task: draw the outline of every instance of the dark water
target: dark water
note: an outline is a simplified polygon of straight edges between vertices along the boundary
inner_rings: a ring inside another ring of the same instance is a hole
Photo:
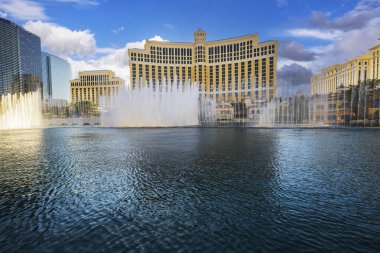
[[[63,129],[0,131],[0,252],[123,252],[138,251],[155,252],[192,251],[227,252],[268,251],[378,251],[380,247],[380,130],[306,130],[210,129],[115,129],[68,128]]]

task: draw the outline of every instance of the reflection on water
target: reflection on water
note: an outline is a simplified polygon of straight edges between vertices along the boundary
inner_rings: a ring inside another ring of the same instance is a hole
[[[58,129],[12,131],[0,132],[0,252],[16,251],[21,252],[123,252],[133,250],[144,251],[228,251],[277,250],[299,251],[312,250],[324,251],[328,250],[373,251],[380,247],[380,173],[378,165],[380,161],[379,131],[342,130],[310,130],[210,129],[193,128],[185,129],[122,129],[66,128]]]
[[[42,130],[36,129],[37,130],[11,131],[0,131],[0,156],[1,166],[0,181],[2,186],[15,187],[23,189],[24,188],[28,189],[28,188],[38,184],[43,179],[42,170],[42,152],[41,146]]]

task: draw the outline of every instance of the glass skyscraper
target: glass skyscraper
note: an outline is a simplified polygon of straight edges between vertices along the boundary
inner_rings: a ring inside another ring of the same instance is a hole
[[[5,19],[0,18],[0,94],[15,93],[24,93],[37,90],[42,88],[41,53],[41,43],[39,37],[27,31],[21,27]]]
[[[42,51],[42,57],[41,55],[42,63],[43,89],[43,93],[44,99],[62,99],[69,100],[70,96],[70,81],[72,78],[71,69],[71,65],[66,61],[54,55]]]

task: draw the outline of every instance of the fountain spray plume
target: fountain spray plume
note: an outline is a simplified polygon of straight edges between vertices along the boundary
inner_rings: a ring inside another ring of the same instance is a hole
[[[198,85],[187,83],[186,85],[177,81],[171,82],[164,81],[155,85],[147,82],[144,86],[140,84],[137,88],[131,89],[127,88],[123,91],[111,98],[103,97],[100,102],[101,114],[101,125],[107,127],[165,127],[188,126],[194,126],[199,124],[199,90]]]
[[[32,128],[37,128],[41,127],[42,119],[42,102],[41,98],[40,91],[34,91],[36,92],[8,94],[0,96],[0,129],[9,129]]]

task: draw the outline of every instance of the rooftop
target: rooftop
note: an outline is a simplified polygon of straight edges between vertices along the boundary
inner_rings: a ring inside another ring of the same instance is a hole
[[[86,73],[101,72],[114,72],[111,70],[89,70],[87,71],[78,71],[81,73]]]
[[[0,21],[7,23],[16,27],[21,30],[34,36],[39,38],[40,40],[40,37],[33,33],[14,23],[11,21],[0,17]]]
[[[207,33],[205,31],[200,28],[197,28],[199,29],[194,32],[195,33],[202,32],[203,33]]]
[[[146,44],[151,43],[169,45],[181,44],[185,45],[192,46],[196,44],[195,42],[178,42],[164,41],[146,40]],[[221,42],[225,41],[242,39],[254,36],[258,36],[258,33],[252,33],[254,34],[249,34],[241,36],[233,37],[217,40],[207,41],[205,42],[206,44],[211,43]],[[146,49],[136,48],[131,48],[129,49],[136,50],[144,50]],[[260,43],[264,43],[274,41],[276,40],[271,40],[267,41],[259,42]]]

